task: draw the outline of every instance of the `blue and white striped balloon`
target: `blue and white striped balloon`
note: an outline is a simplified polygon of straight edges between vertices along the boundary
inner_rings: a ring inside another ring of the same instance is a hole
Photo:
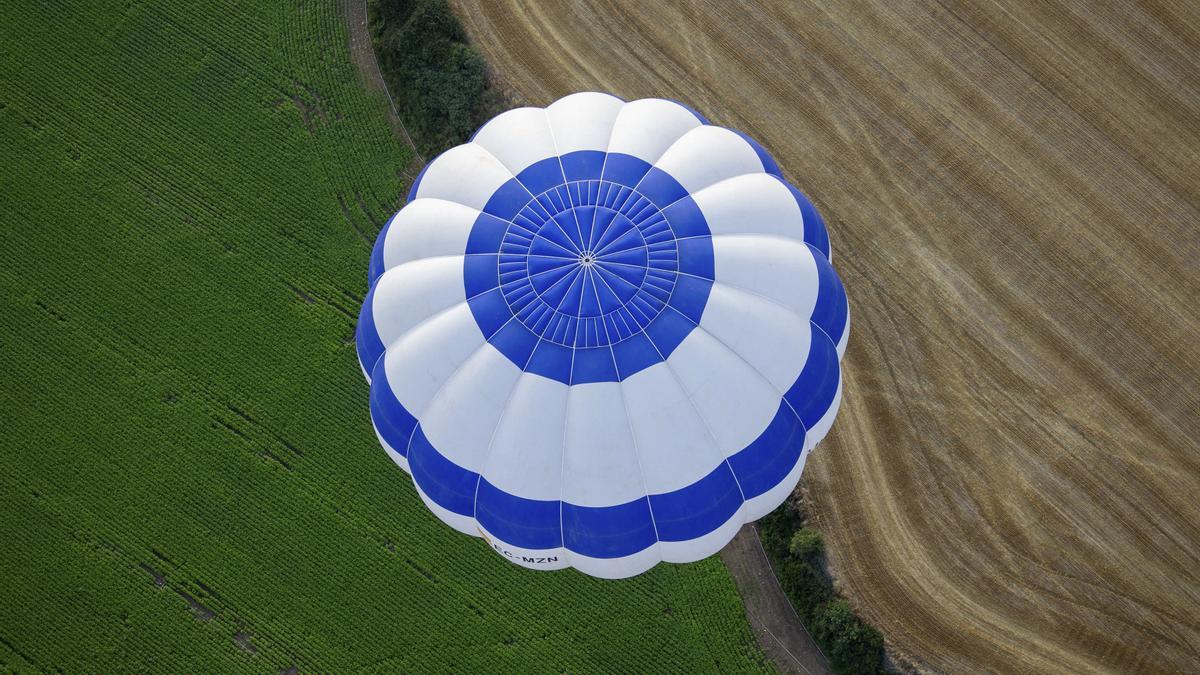
[[[536,569],[576,568],[590,575],[617,579],[641,573],[661,561],[690,562],[721,550],[743,524],[771,512],[794,490],[808,454],[833,423],[841,395],[840,363],[849,331],[846,292],[832,267],[825,227],[809,200],[783,179],[777,165],[761,146],[741,133],[715,126],[684,105],[656,98],[627,102],[602,93],[578,93],[545,107],[513,109],[487,122],[472,139],[430,162],[375,244],[357,338],[358,357],[371,384],[370,411],[379,438],[390,457],[409,473],[428,508],[454,528],[483,538],[508,560]]]

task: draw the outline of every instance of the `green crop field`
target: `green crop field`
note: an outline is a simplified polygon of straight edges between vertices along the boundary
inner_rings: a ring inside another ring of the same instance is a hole
[[[409,156],[388,129],[385,100],[363,88],[352,65],[343,10],[333,2],[17,2],[0,7],[0,545],[0,667],[6,670],[127,671],[507,671],[531,663],[545,671],[693,671],[764,669],[727,570],[714,559],[690,566],[663,566],[632,580],[605,583],[573,572],[535,573],[511,565],[428,515],[404,473],[378,447],[368,419],[367,388],[355,360],[352,333],[365,285],[369,242],[399,203]]]

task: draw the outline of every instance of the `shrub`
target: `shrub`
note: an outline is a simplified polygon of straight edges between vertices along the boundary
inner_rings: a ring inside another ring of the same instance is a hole
[[[821,606],[833,597],[832,586],[817,566],[810,563],[791,560],[786,560],[775,568],[782,588],[791,601],[798,614],[806,625],[812,622]]]
[[[882,635],[878,630],[859,619],[845,600],[837,599],[820,607],[810,625],[813,636],[822,647],[833,669],[840,673],[882,673],[883,640]]]
[[[805,527],[795,532],[791,539],[789,546],[789,551],[794,557],[806,560],[811,559],[819,555],[823,552],[823,540],[820,532],[810,528]]]
[[[786,558],[789,554],[788,548],[792,534],[803,526],[802,520],[799,513],[791,504],[786,503],[758,521],[756,525],[762,544],[774,562],[775,558]]]

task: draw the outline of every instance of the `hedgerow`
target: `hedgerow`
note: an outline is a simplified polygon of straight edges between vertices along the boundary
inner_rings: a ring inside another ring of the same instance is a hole
[[[757,526],[761,540],[784,590],[804,623],[837,673],[884,673],[884,655],[882,634],[857,616],[846,601],[838,597],[825,570],[823,541],[819,532],[804,526],[804,516],[800,504],[789,501],[759,521]]]
[[[489,85],[487,66],[479,52],[470,45],[465,31],[445,0],[370,0],[370,22],[380,69],[391,91],[399,113],[421,152],[429,158],[463,141],[481,124],[500,110],[501,103],[497,91]]]

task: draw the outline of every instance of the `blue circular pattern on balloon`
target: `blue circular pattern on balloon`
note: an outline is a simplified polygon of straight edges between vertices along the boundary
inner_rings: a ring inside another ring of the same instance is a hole
[[[520,368],[569,384],[621,380],[666,358],[698,323],[711,289],[713,252],[709,228],[685,189],[663,171],[645,165],[634,171],[616,171],[568,180],[560,169],[556,180],[542,183],[534,195],[518,177],[501,187],[492,202],[506,202],[508,207],[486,209],[473,228],[472,242],[487,240],[488,246],[470,245],[463,275],[471,310],[487,340]],[[637,159],[620,155],[614,166],[630,166]],[[523,192],[523,204],[514,209],[514,195]],[[644,182],[648,195],[639,190]]]
[[[499,258],[501,291],[517,319],[539,337],[571,348],[608,346],[641,331],[666,308],[678,274],[678,249],[671,227],[652,202],[629,188],[605,181],[564,184],[539,195],[522,209],[506,232]],[[616,208],[601,205],[612,202]]]

